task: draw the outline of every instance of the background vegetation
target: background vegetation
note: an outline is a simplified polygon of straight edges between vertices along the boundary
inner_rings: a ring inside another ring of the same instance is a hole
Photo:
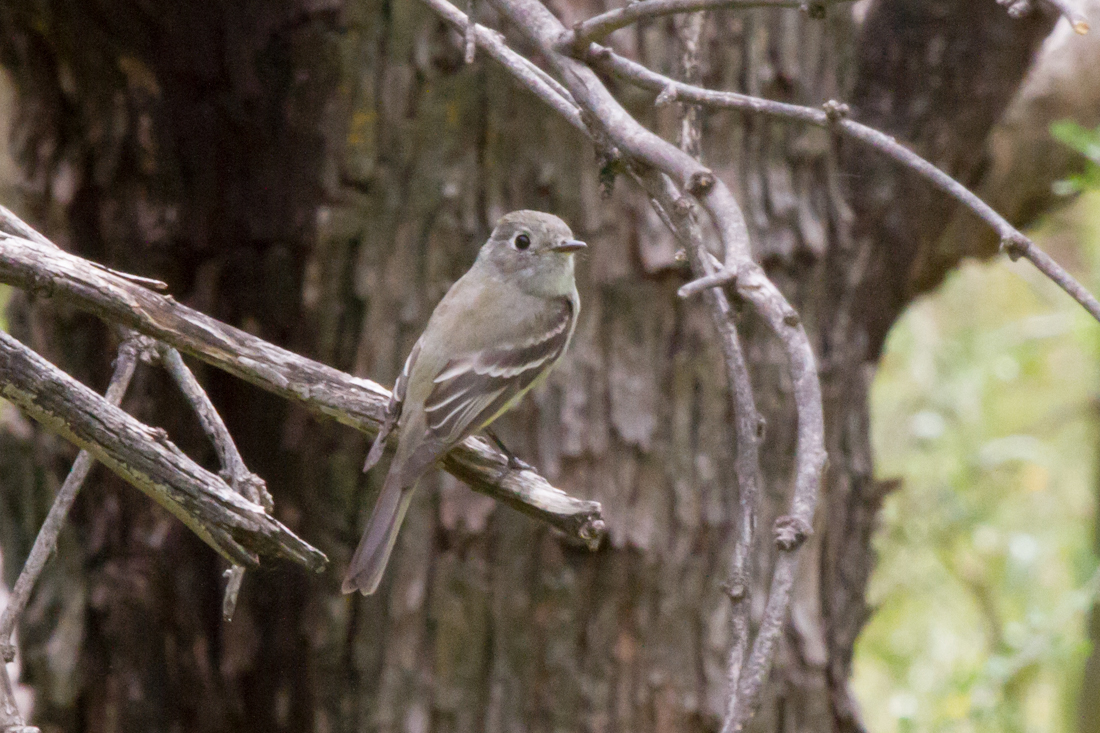
[[[1081,679],[1089,648],[1084,617],[1100,591],[1095,543],[1100,335],[1091,319],[1034,271],[1001,258],[987,264],[967,263],[935,292],[913,304],[891,333],[872,393],[872,431],[878,477],[902,482],[886,502],[876,543],[880,559],[870,587],[870,600],[876,611],[857,645],[855,685],[872,731],[1073,731]],[[1093,191],[1047,221],[1038,233],[1043,244],[1095,289],[1100,283],[1100,193]],[[1100,163],[1100,132],[1060,124],[1053,132]],[[1067,191],[1100,187],[1100,166],[1095,165],[1059,188]]]

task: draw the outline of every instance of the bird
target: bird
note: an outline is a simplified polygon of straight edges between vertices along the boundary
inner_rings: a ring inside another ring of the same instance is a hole
[[[380,460],[388,434],[397,426],[397,447],[380,493],[343,580],[342,592],[369,595],[377,591],[417,483],[453,446],[486,427],[545,379],[567,350],[576,326],[581,303],[576,285],[574,255],[587,247],[557,215],[522,209],[505,215],[499,220],[468,271],[453,284],[431,314],[424,331],[412,349],[395,384],[382,426],[362,469],[367,471]]]

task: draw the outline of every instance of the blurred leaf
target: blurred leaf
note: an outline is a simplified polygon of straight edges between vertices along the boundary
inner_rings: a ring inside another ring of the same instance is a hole
[[[1100,390],[1100,331],[1090,317],[1033,269],[1004,260],[963,266],[934,294],[915,303],[891,332],[872,393],[872,430],[878,478],[903,482],[885,503],[875,544],[880,559],[868,591],[876,612],[857,643],[854,682],[870,730],[880,733],[957,730],[979,733],[1073,731],[1076,694],[1088,649],[1084,617],[1100,585],[1100,574],[1091,544],[1097,477],[1096,393]],[[1082,281],[1100,282],[1100,193],[1086,193],[1067,212],[1047,224],[1047,235],[1079,244],[1073,252]],[[1067,126],[1062,133],[1100,156],[1100,134]]]
[[[1100,125],[1092,131],[1071,120],[1062,120],[1051,123],[1050,132],[1054,138],[1085,156],[1089,161],[1084,171],[1054,184],[1054,192],[1059,195],[1070,195],[1088,190],[1100,190]]]

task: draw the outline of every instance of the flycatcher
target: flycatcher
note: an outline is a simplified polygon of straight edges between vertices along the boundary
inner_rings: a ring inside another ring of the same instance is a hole
[[[364,472],[379,461],[386,437],[396,423],[399,430],[397,450],[380,494],[343,582],[342,591],[371,594],[377,589],[418,480],[453,446],[485,427],[542,381],[564,354],[574,331],[580,304],[574,276],[574,253],[586,247],[557,216],[525,209],[502,216],[468,272],[453,285],[435,309],[396,382],[384,424],[368,455]]]

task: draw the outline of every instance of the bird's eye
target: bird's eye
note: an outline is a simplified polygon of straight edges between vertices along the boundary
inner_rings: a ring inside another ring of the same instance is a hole
[[[519,234],[514,241],[514,245],[516,249],[520,250],[524,250],[528,249],[531,243],[528,234]]]

